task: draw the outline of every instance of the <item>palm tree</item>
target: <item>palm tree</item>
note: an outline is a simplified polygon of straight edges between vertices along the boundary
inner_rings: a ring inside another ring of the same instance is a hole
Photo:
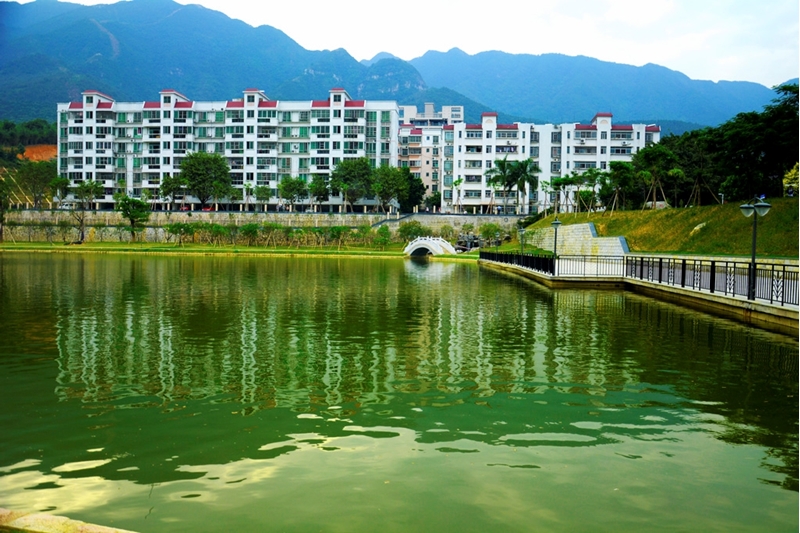
[[[508,196],[511,190],[516,186],[515,179],[514,162],[509,162],[506,155],[503,160],[495,160],[493,167],[485,172],[487,179],[487,184],[504,189],[504,213],[507,213],[507,206]]]
[[[541,171],[537,163],[530,158],[512,163],[512,171],[513,177],[517,191],[517,198],[518,214],[523,214],[519,212],[521,204],[519,200],[520,193],[524,193],[529,185],[532,191],[538,189],[538,175]]]
[[[249,183],[244,185],[243,193],[244,191],[244,210],[249,212],[249,205],[250,199],[254,193],[254,186]]]

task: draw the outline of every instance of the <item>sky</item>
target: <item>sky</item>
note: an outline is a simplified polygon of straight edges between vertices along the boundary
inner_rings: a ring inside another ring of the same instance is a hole
[[[176,0],[182,4],[199,4],[255,26],[268,25],[279,29],[308,50],[329,50],[343,48],[357,60],[369,59],[379,52],[388,52],[407,61],[420,56],[429,50],[444,51],[456,47],[470,54],[491,50],[520,54],[558,53],[572,56],[583,55],[607,61],[638,66],[653,63],[681,72],[693,79],[709,80],[752,81],[771,87],[797,77],[800,63],[800,2],[796,0],[547,0],[457,1],[431,0],[404,0],[400,2],[305,0],[294,2],[258,2],[251,0]],[[83,4],[114,3],[107,0],[71,0]]]

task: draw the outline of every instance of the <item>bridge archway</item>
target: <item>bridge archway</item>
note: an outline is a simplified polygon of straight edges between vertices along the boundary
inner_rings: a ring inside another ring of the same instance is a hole
[[[418,237],[409,243],[404,250],[404,254],[410,256],[445,255],[450,254],[455,255],[457,252],[449,242],[439,237]]]

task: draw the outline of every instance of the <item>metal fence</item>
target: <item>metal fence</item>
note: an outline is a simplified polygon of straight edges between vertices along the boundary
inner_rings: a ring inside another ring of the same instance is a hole
[[[480,251],[480,259],[518,266],[552,276],[567,277],[621,277],[733,297],[748,297],[748,282],[751,265],[747,262],[700,259],[641,256],[561,256],[556,260],[552,257],[513,253],[500,253]],[[798,265],[758,263],[756,267],[755,286],[755,299],[779,305],[798,305]]]
[[[748,297],[748,282],[751,266],[750,262],[720,261],[703,259],[665,258],[642,256],[625,256],[625,277],[678,287],[735,297]],[[779,305],[798,305],[798,266],[792,265],[758,263],[756,267],[755,284],[755,299]]]

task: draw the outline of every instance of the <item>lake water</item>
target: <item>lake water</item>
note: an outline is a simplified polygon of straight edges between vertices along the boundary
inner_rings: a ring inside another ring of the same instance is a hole
[[[798,531],[798,341],[621,291],[553,291],[515,277],[460,263],[365,259],[168,257],[0,253],[0,507],[49,513],[144,532],[267,531]]]

